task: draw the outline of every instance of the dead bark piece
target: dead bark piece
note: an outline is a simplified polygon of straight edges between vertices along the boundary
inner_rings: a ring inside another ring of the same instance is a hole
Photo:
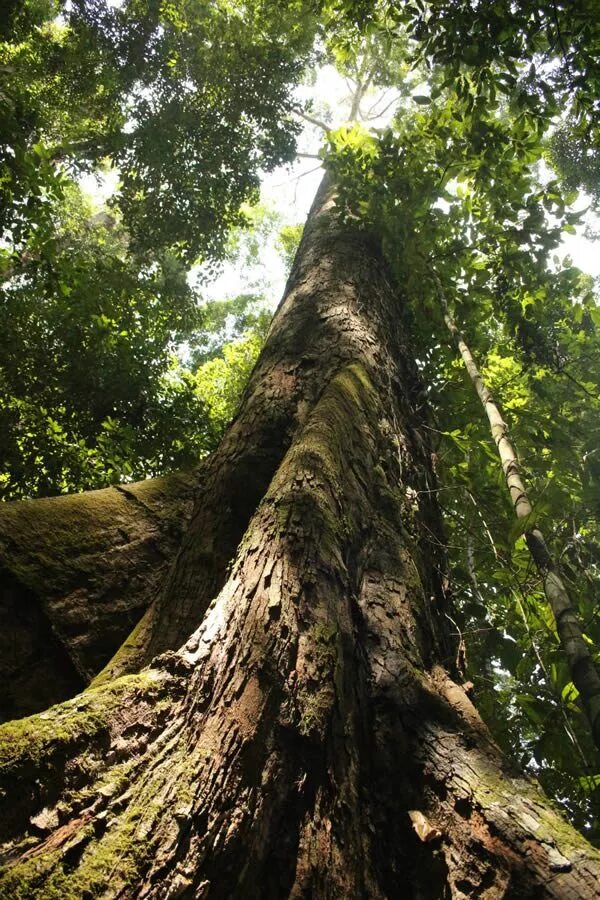
[[[30,824],[43,833],[49,832],[57,828],[59,823],[59,817],[56,809],[43,808],[37,815],[30,817]]]
[[[442,837],[442,833],[438,828],[431,824],[424,814],[417,810],[409,810],[408,813],[414,829],[420,840],[426,843],[440,839]]]
[[[82,817],[72,820],[66,825],[56,828],[48,839],[41,844],[27,851],[20,857],[19,862],[24,862],[28,859],[63,847],[65,853],[80,848],[91,839],[91,833],[85,829],[91,819],[91,814],[87,811]]]

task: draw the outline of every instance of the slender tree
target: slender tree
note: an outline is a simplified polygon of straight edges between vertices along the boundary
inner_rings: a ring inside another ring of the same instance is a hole
[[[557,563],[552,557],[543,534],[535,522],[536,515],[523,480],[522,468],[498,403],[483,378],[464,335],[458,327],[452,315],[439,280],[434,271],[433,276],[437,287],[446,325],[455,343],[472,384],[488,419],[493,440],[496,445],[510,498],[517,519],[521,521],[526,542],[537,570],[542,580],[545,595],[555,620],[557,630],[575,686],[581,696],[596,746],[600,746],[600,678],[594,664],[593,654],[583,637],[582,626]]]

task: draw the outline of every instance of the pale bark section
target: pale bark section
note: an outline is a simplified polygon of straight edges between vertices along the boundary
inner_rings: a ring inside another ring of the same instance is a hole
[[[78,692],[102,668],[150,603],[164,574],[166,561],[174,555],[191,509],[193,476],[178,474],[76,495],[0,504],[0,718],[13,718],[31,713]]]
[[[516,450],[508,434],[508,429],[498,404],[486,384],[467,343],[451,315],[437,276],[435,276],[447,328],[455,341],[467,372],[487,416],[492,436],[496,445],[513,507],[517,518],[524,521],[523,532],[529,550],[541,579],[546,597],[555,619],[558,634],[574,684],[578,691],[589,722],[592,735],[596,745],[600,750],[600,678],[589,646],[584,639],[581,623],[557,564],[551,555],[542,532],[534,523],[534,509],[530,501],[521,473],[521,468]]]

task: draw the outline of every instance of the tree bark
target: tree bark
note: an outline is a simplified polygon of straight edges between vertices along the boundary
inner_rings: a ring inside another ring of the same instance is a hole
[[[385,351],[388,334],[398,336],[397,303],[384,310],[373,309],[369,242],[364,236],[332,228],[329,219],[332,203],[326,178],[315,200],[283,298],[272,323],[267,342],[251,377],[238,414],[219,447],[202,469],[195,509],[180,550],[162,591],[130,638],[103,672],[98,684],[123,674],[138,671],[158,653],[178,647],[202,620],[208,606],[223,585],[238,546],[285,453],[325,385],[340,368],[367,355],[386,372],[386,390],[419,390],[414,374],[388,372]],[[408,355],[397,348],[398,366],[404,366]],[[386,272],[382,269],[376,276],[388,285]],[[364,321],[369,318],[369,333],[365,336]]]
[[[39,711],[82,690],[109,660],[151,602],[165,572],[165,566],[177,549],[184,524],[191,511],[193,475],[178,474],[77,495],[0,504],[0,721]]]
[[[510,771],[462,687],[451,679],[454,654],[447,633],[444,552],[429,448],[411,398],[421,391],[403,323],[402,302],[369,235],[337,221],[327,183],[317,197],[288,287],[238,417],[204,477],[190,528],[140,642],[137,662],[158,651],[148,668],[98,685],[52,711],[0,728],[0,788],[6,794],[0,826],[5,865],[0,895],[21,898],[339,898],[594,897],[600,875],[600,855],[553,810],[536,786]]]

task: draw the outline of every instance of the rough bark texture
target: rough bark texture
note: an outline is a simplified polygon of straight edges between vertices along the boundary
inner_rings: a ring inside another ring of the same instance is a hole
[[[111,657],[149,605],[164,574],[165,564],[177,550],[185,521],[191,511],[193,478],[189,475],[174,475],[73,496],[2,504],[0,508],[0,720],[20,717],[43,709],[80,691]]]
[[[342,367],[369,354],[385,374],[386,391],[418,389],[412,378],[389,368],[386,341],[398,331],[398,304],[381,311],[374,310],[364,236],[339,235],[324,227],[323,217],[310,216],[284,298],[273,320],[266,345],[252,375],[239,413],[217,451],[202,469],[198,490],[199,499],[174,567],[158,599],[129,640],[102,675],[103,680],[140,669],[158,653],[179,646],[201,621],[210,602],[222,587],[235,552],[290,443],[328,381]],[[371,318],[368,335],[362,330],[365,321]],[[408,354],[402,350],[399,360],[404,361]],[[388,284],[384,272],[376,274]],[[358,304],[354,313],[350,301]]]
[[[183,640],[154,658],[149,668],[96,687],[52,711],[0,728],[0,787],[6,794],[0,826],[5,856],[0,895],[15,898],[338,898],[595,897],[600,876],[600,856],[557,814],[536,787],[509,770],[463,689],[446,674],[453,655],[447,639],[441,541],[429,452],[410,399],[418,384],[403,334],[400,299],[367,237],[336,225],[325,190],[319,196],[283,303],[241,412],[205,480],[191,528],[148,626],[137,660],[155,643]],[[244,532],[226,574],[205,558],[210,539],[198,529],[211,503],[220,536]],[[217,474],[232,488],[239,459],[248,467],[253,454],[264,463],[237,507],[226,493],[217,507]],[[205,595],[210,578],[224,583],[212,600]],[[266,441],[262,446],[252,436],[252,421]],[[285,410],[286,430],[274,427]],[[238,514],[246,523],[226,523]]]

